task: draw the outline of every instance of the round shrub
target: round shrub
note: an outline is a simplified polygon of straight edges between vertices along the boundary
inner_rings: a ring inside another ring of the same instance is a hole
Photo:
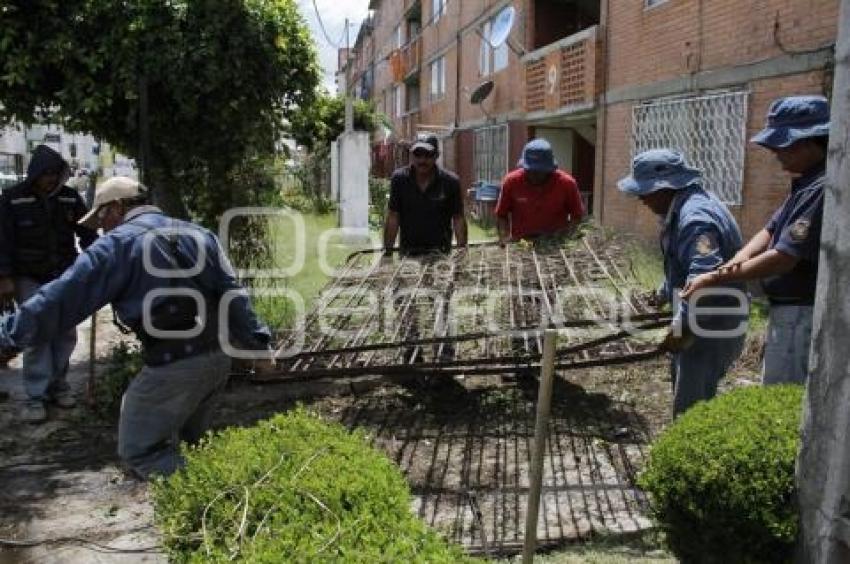
[[[794,469],[799,440],[799,431],[803,386],[784,385],[738,389],[705,403],[697,404],[678,419],[662,434],[652,448],[647,466],[639,481],[640,486],[649,493],[653,516],[665,531],[672,551],[685,562],[781,562],[791,560],[798,524],[795,504]]]
[[[301,409],[276,416],[251,428],[232,428],[206,438],[198,447],[185,450],[187,468],[152,485],[156,519],[172,562],[221,562],[233,560],[255,562],[470,562],[458,545],[452,545],[412,514],[410,490],[399,470],[385,456],[370,446],[361,432],[351,433],[340,425],[327,423]]]

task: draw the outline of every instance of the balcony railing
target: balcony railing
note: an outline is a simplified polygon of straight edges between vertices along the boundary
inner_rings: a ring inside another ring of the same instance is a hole
[[[421,65],[422,45],[421,35],[417,35],[401,49],[402,65],[402,74],[405,79],[411,75],[419,71]]]
[[[404,114],[401,119],[401,123],[400,138],[406,140],[414,140],[417,133],[416,127],[419,122],[420,111],[416,109]]]
[[[527,114],[556,112],[565,113],[590,109],[594,107],[599,88],[597,75],[600,47],[597,41],[597,27],[594,26],[527,54],[523,58],[526,82],[525,102]]]

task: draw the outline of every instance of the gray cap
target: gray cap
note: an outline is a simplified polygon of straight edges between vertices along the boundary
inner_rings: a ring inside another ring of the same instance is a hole
[[[417,150],[425,150],[436,155],[439,154],[439,143],[436,135],[428,133],[419,133],[417,136],[415,141],[411,147],[411,154]]]

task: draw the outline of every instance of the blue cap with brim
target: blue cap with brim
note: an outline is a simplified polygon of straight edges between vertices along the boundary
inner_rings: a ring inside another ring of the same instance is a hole
[[[632,168],[632,174],[618,181],[617,186],[620,191],[635,196],[643,196],[664,189],[680,190],[699,183],[702,179],[702,174],[700,170],[687,166],[684,157],[680,152],[669,149],[652,149],[639,154],[633,159]]]
[[[528,171],[539,172],[551,172],[558,168],[554,158],[553,151],[549,142],[543,139],[535,139],[528,142],[523,149],[522,155],[518,162],[518,166]]]
[[[775,100],[770,107],[765,128],[753,137],[750,141],[768,148],[785,148],[803,139],[828,136],[830,125],[830,109],[826,98],[822,96],[793,96]]]

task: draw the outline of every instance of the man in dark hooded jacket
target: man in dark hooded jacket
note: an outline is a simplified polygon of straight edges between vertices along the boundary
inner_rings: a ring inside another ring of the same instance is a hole
[[[77,223],[87,212],[86,206],[76,190],[65,186],[71,170],[59,153],[44,145],[35,147],[25,181],[4,191],[0,199],[0,303],[8,304],[14,299],[20,304],[38,291],[39,287],[59,277],[78,257],[75,236],[79,238],[80,246],[84,249],[97,238],[96,232]],[[63,407],[72,407],[75,402],[65,379],[70,357],[76,344],[76,330],[74,329],[42,345],[25,349],[23,353],[23,380],[28,399],[23,415],[25,421],[42,423],[46,418],[45,402],[51,402]]]

